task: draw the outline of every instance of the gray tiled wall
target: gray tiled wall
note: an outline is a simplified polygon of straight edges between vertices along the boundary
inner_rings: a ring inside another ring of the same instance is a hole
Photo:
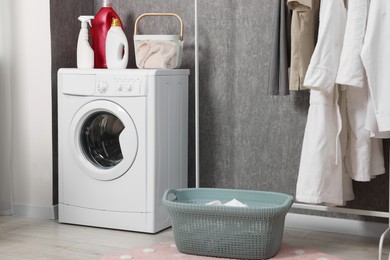
[[[267,96],[268,71],[270,60],[270,50],[273,43],[272,30],[274,22],[273,16],[276,0],[199,0],[200,88],[200,182],[202,187],[220,187],[267,190],[294,194],[300,156],[301,147],[308,107],[308,92],[293,93],[288,96]],[[174,12],[182,17],[185,25],[184,30],[185,47],[182,67],[191,69],[190,83],[189,142],[189,175],[190,185],[194,185],[194,17],[194,0],[114,0],[114,8],[122,19],[131,48],[135,19],[144,12]],[[356,200],[348,205],[355,208],[387,210],[388,204],[387,174],[367,183],[355,183]],[[178,28],[177,21],[172,18],[145,18],[139,25],[140,34],[177,33]],[[53,46],[65,41],[69,43],[77,36],[62,38],[59,31],[54,31]],[[67,59],[73,56],[57,56],[56,64],[67,64]],[[70,28],[78,33],[79,25],[77,21],[69,24]],[[135,68],[134,53],[130,57],[129,68]],[[100,8],[100,0],[94,0],[94,13]],[[80,1],[56,1],[60,6]],[[59,24],[62,20],[56,20],[52,17],[53,22]],[[77,12],[75,7],[69,14]],[[64,52],[73,52],[70,48]]]
[[[215,0],[213,1],[199,1],[200,86],[200,182],[202,187],[216,187],[245,188],[282,191],[293,194],[308,104],[308,93],[300,93],[285,97],[273,97],[267,95],[268,72],[270,55],[269,50],[273,41],[273,16],[274,0],[251,0],[239,1]],[[182,67],[191,69],[190,136],[194,135],[194,36],[194,0],[151,1],[134,0],[132,1],[114,1],[114,7],[123,21],[128,38],[132,40],[134,21],[140,14],[147,12],[173,12],[182,17],[185,25],[184,33],[185,45],[183,63]],[[139,30],[141,34],[160,33],[177,33],[177,23],[175,19],[165,18],[154,19],[145,17],[139,25]],[[194,141],[191,137],[190,144],[190,180],[193,185],[194,166],[193,159]],[[95,1],[95,12],[100,8],[99,1]],[[134,67],[134,55],[130,65]]]

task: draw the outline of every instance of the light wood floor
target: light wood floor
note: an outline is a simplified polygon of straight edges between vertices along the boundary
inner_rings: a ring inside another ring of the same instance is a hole
[[[111,253],[123,252],[130,248],[138,246],[146,246],[167,241],[174,241],[171,229],[166,230],[154,235],[131,232],[121,231],[64,224],[60,224],[54,220],[46,220],[17,217],[0,216],[0,260],[29,259],[46,259],[65,260],[74,259],[98,259],[103,255]],[[284,235],[283,242],[293,246],[301,246],[316,249],[325,253],[342,257],[345,259],[358,260],[378,259],[378,239],[307,230],[286,228]],[[388,255],[390,248],[390,241],[386,241],[384,250],[383,259],[388,259]]]

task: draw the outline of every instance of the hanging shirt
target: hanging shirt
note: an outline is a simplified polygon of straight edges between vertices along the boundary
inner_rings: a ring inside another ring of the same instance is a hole
[[[320,19],[317,44],[313,53],[304,82],[304,86],[312,89],[310,93],[310,104],[304,137],[299,171],[296,190],[296,200],[307,203],[325,203],[335,205],[343,205],[346,201],[354,198],[351,179],[348,175],[343,173],[343,146],[339,139],[342,127],[341,115],[339,105],[339,89],[335,83],[337,74],[345,29],[347,15],[343,0],[321,0]]]
[[[390,0],[372,0],[370,4],[366,32],[362,49],[361,55],[364,66],[366,70],[367,78],[373,104],[373,108],[379,132],[390,131],[390,63],[389,59],[390,55],[390,32],[389,28],[390,20]]]
[[[293,11],[291,23],[291,56],[290,79],[289,86],[290,90],[298,90],[303,89],[303,83],[308,66],[315,46],[317,35],[319,12],[319,8],[320,0],[287,0],[287,6]]]
[[[268,91],[269,95],[289,95],[289,90],[288,69],[290,65],[290,40],[291,16],[291,12],[286,6],[286,0],[277,0],[275,11],[274,34],[274,41],[272,45],[270,60]]]

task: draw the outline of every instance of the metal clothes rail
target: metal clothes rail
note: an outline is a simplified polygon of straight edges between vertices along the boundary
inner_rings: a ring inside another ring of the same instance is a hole
[[[346,214],[348,214],[366,216],[375,217],[390,218],[390,213],[388,212],[377,211],[365,210],[356,209],[344,208],[335,207],[329,206],[313,205],[297,203],[293,203],[292,208],[299,209],[303,209],[319,211],[332,212]]]
[[[389,219],[389,225],[390,223],[390,212],[375,211],[367,210],[354,209],[334,207],[329,206],[313,205],[297,203],[293,203],[292,208],[299,209],[304,209],[318,211],[332,212],[337,213],[357,215],[375,217],[380,217]],[[382,234],[379,241],[378,254],[378,260],[382,259],[383,246],[384,240],[387,236],[390,231],[390,224],[389,226]],[[389,199],[390,197],[390,192],[389,194]],[[390,186],[390,182],[389,180],[389,184]]]
[[[196,188],[199,188],[199,50],[198,27],[198,0],[194,0],[194,22],[195,26],[194,30],[195,38],[195,170]],[[389,221],[389,226],[383,233],[380,238],[379,244],[378,255],[378,260],[382,259],[383,244],[384,240],[390,231],[390,212],[373,211],[369,210],[365,210],[344,208],[333,207],[327,206],[313,205],[297,203],[293,203],[292,208],[299,209],[305,209],[309,210],[331,212],[356,215],[387,218]],[[389,200],[389,211],[390,211],[390,198]],[[389,188],[390,186],[390,175],[389,177]],[[390,197],[390,187],[389,189],[389,199]]]
[[[306,204],[300,203],[293,203],[292,208],[298,209],[302,209],[318,211],[330,212],[346,214],[365,216],[387,218],[388,220],[388,228],[384,231],[380,237],[379,243],[378,254],[378,260],[382,259],[383,246],[384,240],[390,232],[390,172],[389,174],[389,211],[387,212],[380,211],[364,210],[358,209],[342,208],[329,206],[315,205]],[[390,171],[390,143],[389,145],[389,173]],[[390,255],[389,258],[390,260]]]
[[[332,212],[346,214],[358,215],[365,216],[376,217],[387,218],[388,220],[389,226],[382,234],[379,241],[378,256],[378,260],[382,259],[383,244],[384,240],[387,236],[390,231],[390,175],[389,178],[389,212],[378,211],[364,210],[357,209],[343,208],[327,206],[317,205],[313,205],[298,203],[293,203],[292,208],[299,209],[303,209],[319,211]],[[390,170],[390,147],[389,149],[389,172]]]

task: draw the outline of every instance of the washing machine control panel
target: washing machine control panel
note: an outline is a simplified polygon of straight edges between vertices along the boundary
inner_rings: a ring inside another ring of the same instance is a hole
[[[146,85],[147,81],[147,77],[140,75],[97,75],[96,82],[96,86],[95,91],[96,95],[109,96],[145,96],[147,89]]]

